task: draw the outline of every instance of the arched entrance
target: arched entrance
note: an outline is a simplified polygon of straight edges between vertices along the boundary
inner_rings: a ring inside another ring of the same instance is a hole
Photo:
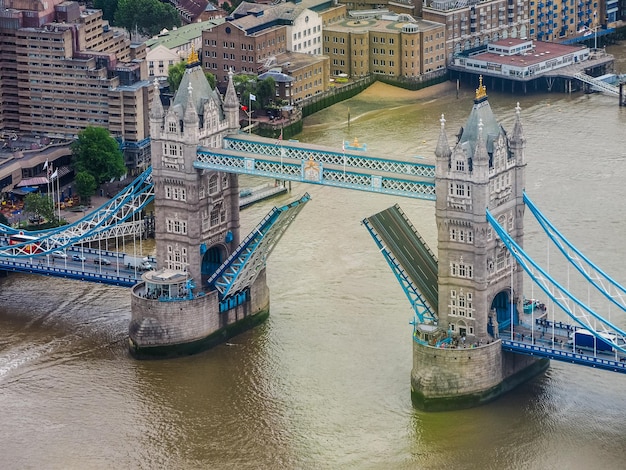
[[[224,246],[220,245],[214,245],[207,250],[204,254],[202,258],[201,270],[202,282],[203,286],[206,282],[206,281],[219,267],[225,261],[227,252]]]
[[[498,329],[508,328],[510,326],[512,317],[513,317],[513,324],[518,324],[518,313],[515,305],[513,305],[513,315],[511,312],[512,307],[511,303],[510,290],[504,290],[497,294],[494,298],[491,305],[491,311],[495,311]],[[490,318],[490,325],[493,326],[493,325]]]

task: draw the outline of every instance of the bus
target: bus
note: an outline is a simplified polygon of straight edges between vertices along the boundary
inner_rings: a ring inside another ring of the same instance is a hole
[[[624,341],[614,334],[601,332],[599,334],[600,337],[596,337],[592,332],[585,329],[579,329],[570,334],[570,338],[568,344],[575,346],[576,348],[589,349],[600,351],[612,352],[614,349],[613,344],[624,346]]]
[[[25,253],[34,254],[42,252],[41,246],[38,238],[22,234],[16,234],[10,235],[9,240],[9,245],[16,245],[25,244],[20,249]]]

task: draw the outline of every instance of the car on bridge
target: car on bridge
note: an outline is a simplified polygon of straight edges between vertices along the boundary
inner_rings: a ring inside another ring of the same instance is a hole
[[[72,261],[85,262],[86,260],[86,258],[84,256],[77,254],[72,255]]]
[[[67,254],[63,251],[57,250],[51,252],[52,257],[55,258],[65,259],[67,258]]]
[[[94,261],[94,264],[105,265],[111,265],[111,263],[107,258],[99,257],[101,258],[96,258],[92,261]]]

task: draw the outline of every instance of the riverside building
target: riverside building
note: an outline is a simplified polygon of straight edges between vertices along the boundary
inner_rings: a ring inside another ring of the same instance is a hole
[[[330,76],[340,76],[361,77],[373,73],[399,77],[412,78],[445,68],[446,63],[445,48],[445,25],[412,17],[408,15],[399,15],[380,10],[351,12],[348,17],[325,27],[323,32],[324,54],[330,58]]]
[[[148,111],[153,89],[147,80],[146,49],[144,45],[134,45],[123,31],[112,29],[102,17],[102,10],[88,9],[73,1],[51,0],[24,0],[20,1],[0,0],[0,130],[60,139],[73,138],[82,130],[89,126],[105,127],[123,144],[126,164],[130,169],[143,169],[149,165],[149,130]]]

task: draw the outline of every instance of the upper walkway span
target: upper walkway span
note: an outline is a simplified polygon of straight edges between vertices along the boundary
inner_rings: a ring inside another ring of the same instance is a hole
[[[336,150],[332,148],[289,141],[262,138],[257,136],[236,135],[225,138],[222,149],[206,148],[198,148],[194,168],[252,175],[373,192],[420,199],[435,200],[435,166],[406,160],[394,160],[369,156],[357,151]]]

